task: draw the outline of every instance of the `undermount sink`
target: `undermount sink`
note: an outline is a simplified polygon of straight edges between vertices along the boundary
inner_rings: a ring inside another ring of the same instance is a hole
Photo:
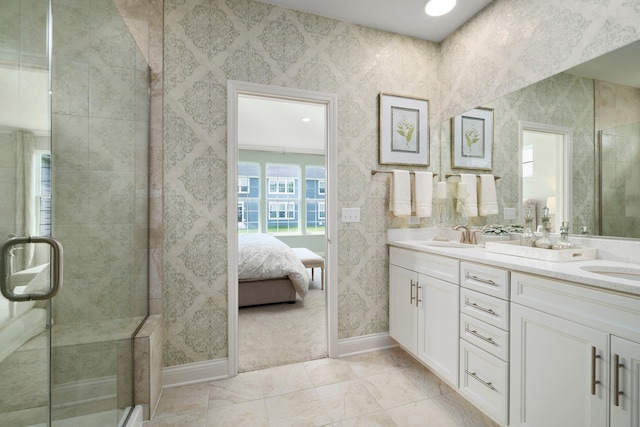
[[[582,270],[597,274],[615,278],[637,281],[640,281],[640,268],[625,267],[603,266],[592,265],[590,266],[584,266],[580,267]]]
[[[434,240],[430,241],[419,241],[411,242],[418,245],[436,247],[460,248],[470,248],[474,247],[474,245],[451,241],[439,241]]]

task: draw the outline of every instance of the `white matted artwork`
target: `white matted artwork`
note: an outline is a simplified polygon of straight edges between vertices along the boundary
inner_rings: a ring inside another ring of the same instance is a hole
[[[453,118],[452,131],[452,168],[492,170],[493,121],[493,110],[485,108],[476,108]]]
[[[428,166],[429,162],[428,100],[424,99],[380,93],[380,122],[379,163],[394,165],[413,165]]]

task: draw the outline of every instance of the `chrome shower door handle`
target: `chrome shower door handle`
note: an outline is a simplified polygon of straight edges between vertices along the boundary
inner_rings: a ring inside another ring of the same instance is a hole
[[[0,264],[0,290],[3,296],[10,301],[18,302],[50,299],[56,295],[62,287],[63,267],[63,247],[57,240],[51,237],[39,236],[31,237],[14,237],[10,239],[2,245]],[[15,294],[9,287],[9,283],[6,264],[11,248],[16,245],[31,243],[45,243],[49,244],[51,248],[52,258],[50,262],[52,269],[52,283],[49,292],[45,293],[23,294]]]

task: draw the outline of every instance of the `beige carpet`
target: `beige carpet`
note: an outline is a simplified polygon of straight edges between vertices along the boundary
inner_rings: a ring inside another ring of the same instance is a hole
[[[241,308],[239,312],[239,372],[245,372],[327,357],[325,291],[320,289],[320,271],[316,268],[315,281],[310,281],[309,290],[303,302],[298,295],[296,304],[285,303]]]

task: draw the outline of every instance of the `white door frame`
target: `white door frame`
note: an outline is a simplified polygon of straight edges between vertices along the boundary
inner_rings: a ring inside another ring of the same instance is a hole
[[[325,144],[326,192],[326,223],[325,290],[327,321],[327,348],[329,357],[338,357],[338,333],[337,304],[338,300],[337,279],[337,110],[337,96],[332,94],[231,80],[227,81],[227,165],[228,207],[227,211],[228,283],[228,369],[230,377],[237,375],[239,362],[238,323],[237,206],[238,122],[238,94],[258,95],[316,103],[325,105],[327,113],[326,122],[327,136]]]

